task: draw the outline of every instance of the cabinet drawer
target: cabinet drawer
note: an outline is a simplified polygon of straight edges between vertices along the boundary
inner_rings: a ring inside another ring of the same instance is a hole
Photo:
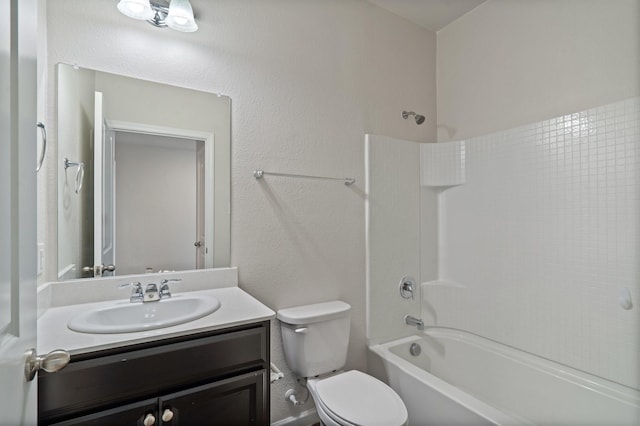
[[[160,344],[156,346],[74,362],[73,358],[66,368],[56,373],[39,375],[39,420],[44,423],[60,418],[64,413],[74,412],[79,413],[108,408],[141,399],[150,395],[176,391],[191,386],[251,371],[268,368],[268,329],[264,324],[258,327],[173,343]]]
[[[85,426],[89,425],[93,426],[138,425],[142,425],[146,416],[150,414],[157,418],[157,399],[151,399],[115,408],[53,424],[50,426]]]

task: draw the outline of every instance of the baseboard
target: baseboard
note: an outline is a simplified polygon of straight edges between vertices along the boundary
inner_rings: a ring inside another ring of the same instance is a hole
[[[271,423],[271,426],[310,426],[319,423],[320,421],[315,408],[310,409],[300,413],[296,416],[292,416],[279,420],[275,422]]]

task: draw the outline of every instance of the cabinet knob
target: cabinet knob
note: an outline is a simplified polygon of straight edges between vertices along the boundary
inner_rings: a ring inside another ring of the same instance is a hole
[[[174,416],[174,413],[170,410],[172,409],[165,409],[162,415],[162,421],[164,422],[168,422],[172,420]]]
[[[143,421],[143,425],[146,426],[152,426],[155,424],[156,420],[155,416],[151,413],[150,413],[146,415]]]

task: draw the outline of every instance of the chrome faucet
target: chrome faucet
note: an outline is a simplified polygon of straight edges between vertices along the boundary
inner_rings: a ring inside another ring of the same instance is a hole
[[[418,330],[424,330],[424,323],[422,319],[416,318],[410,315],[405,315],[404,320],[405,324],[413,326],[416,326]]]
[[[147,283],[143,291],[141,282],[133,282],[121,284],[120,283],[119,288],[123,288],[132,287],[130,299],[130,303],[145,302],[143,303],[158,301],[162,299],[172,297],[168,283],[173,282],[179,282],[183,280],[179,278],[177,279],[164,279],[160,281],[160,288],[158,288],[158,284],[154,283]]]

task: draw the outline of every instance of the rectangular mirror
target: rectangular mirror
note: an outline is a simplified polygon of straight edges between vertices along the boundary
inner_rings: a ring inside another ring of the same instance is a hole
[[[57,68],[58,118],[58,280],[107,276],[230,266],[230,98],[218,95],[60,64]]]

